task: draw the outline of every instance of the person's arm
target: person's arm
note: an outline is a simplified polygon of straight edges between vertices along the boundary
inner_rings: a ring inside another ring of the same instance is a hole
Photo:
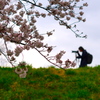
[[[75,57],[77,58],[82,58],[82,57],[78,51],[77,52],[78,56]]]

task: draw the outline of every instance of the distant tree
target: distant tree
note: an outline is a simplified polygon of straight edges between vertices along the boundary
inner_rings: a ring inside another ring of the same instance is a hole
[[[84,12],[82,11],[85,6],[87,7],[88,5],[86,2],[85,4],[83,0],[42,0],[0,0],[0,38],[4,41],[5,49],[6,53],[5,54],[7,58],[12,65],[14,65],[14,61],[16,61],[16,57],[20,55],[23,51],[23,50],[27,50],[34,49],[48,61],[58,67],[62,68],[63,66],[67,67],[74,64],[69,61],[70,60],[62,61],[61,59],[62,57],[65,53],[65,51],[61,51],[57,54],[53,56],[53,57],[48,54],[53,50],[53,46],[49,46],[47,43],[43,43],[43,41],[45,37],[46,34],[49,38],[49,36],[53,35],[54,30],[49,32],[45,32],[45,35],[40,33],[38,30],[38,28],[36,25],[37,22],[40,17],[46,19],[47,15],[49,17],[53,16],[54,20],[58,21],[59,25],[65,26],[67,30],[68,29],[69,29],[73,32],[74,32],[77,37],[87,37],[83,35],[77,30],[77,26],[76,24],[81,21],[85,22],[86,20],[83,16]],[[10,44],[15,44],[14,49],[12,49],[7,45]],[[42,3],[44,2],[45,4]],[[46,54],[43,53],[45,52]]]

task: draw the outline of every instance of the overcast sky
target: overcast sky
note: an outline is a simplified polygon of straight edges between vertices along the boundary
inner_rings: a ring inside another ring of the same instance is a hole
[[[88,1],[89,6],[84,9],[85,15],[84,13],[84,17],[86,17],[87,21],[84,23],[79,23],[78,26],[79,30],[83,32],[85,34],[87,34],[87,39],[80,38],[76,38],[74,34],[74,33],[69,30],[68,31],[65,27],[59,26],[59,24],[57,22],[43,19],[43,20],[40,21],[39,30],[43,32],[50,31],[54,29],[55,29],[54,35],[50,36],[52,37],[47,38],[46,42],[50,44],[51,45],[57,46],[52,53],[52,54],[56,54],[61,50],[65,50],[66,52],[64,59],[70,59],[72,62],[75,58],[75,54],[74,54],[70,51],[75,50],[77,50],[79,46],[83,46],[86,50],[92,54],[93,54],[93,62],[88,66],[92,66],[99,65],[100,63],[99,58],[100,60],[100,55],[99,51],[100,47],[99,48],[100,38],[100,24],[99,20],[100,16],[100,1],[98,0],[91,0],[93,1]],[[45,67],[51,65],[50,63],[49,63],[35,51],[31,50],[30,52],[25,52],[24,59],[25,60],[31,64],[34,66],[32,67]]]
[[[50,44],[51,45],[57,46],[52,53],[52,54],[56,54],[61,50],[65,50],[66,52],[66,53],[63,59],[70,59],[72,62],[75,58],[75,54],[74,54],[70,51],[74,50],[78,50],[78,47],[81,46],[82,46],[89,52],[93,55],[93,62],[88,66],[92,66],[99,65],[100,63],[99,58],[100,60],[100,49],[99,45],[100,41],[100,20],[99,22],[100,14],[100,0],[89,0],[88,2],[89,6],[84,9],[84,17],[88,20],[84,23],[79,23],[78,26],[79,30],[83,32],[83,33],[87,35],[87,39],[80,38],[76,38],[73,32],[69,30],[68,31],[65,27],[59,26],[59,25],[56,21],[46,20],[45,19],[41,20],[38,27],[39,27],[39,30],[43,32],[43,33],[47,31],[51,31],[51,30],[55,29],[54,35],[46,39],[46,42]],[[34,66],[32,67],[45,67],[51,65],[50,63],[49,63],[35,51],[31,50],[30,52],[24,53],[24,60],[25,60],[31,64]],[[78,65],[77,66],[78,68]]]
[[[71,50],[78,50],[78,47],[81,46],[82,46],[89,52],[93,55],[93,60],[92,64],[88,65],[91,66],[100,65],[100,60],[99,62],[100,56],[100,45],[99,47],[100,39],[100,7],[100,0],[83,0],[87,2],[89,6],[84,9],[84,17],[88,20],[84,23],[79,23],[78,25],[78,29],[83,32],[83,33],[87,35],[87,39],[80,38],[76,38],[74,33],[72,31],[68,30],[64,27],[59,25],[56,21],[50,20],[46,20],[44,19],[39,22],[38,26],[40,31],[44,33],[44,32],[53,30],[54,28],[55,30],[54,35],[53,35],[45,40],[45,41],[51,45],[57,46],[56,49],[55,47],[53,52],[52,50],[52,54],[56,54],[61,50],[65,50],[66,52],[66,53],[63,59],[70,59],[72,62],[75,58],[75,54],[71,52],[73,51]],[[35,51],[33,50],[31,50],[27,52],[26,51],[21,55],[19,61],[21,61],[23,60],[34,66],[32,67],[46,67],[52,64],[49,63]],[[78,68],[78,65],[77,66]]]

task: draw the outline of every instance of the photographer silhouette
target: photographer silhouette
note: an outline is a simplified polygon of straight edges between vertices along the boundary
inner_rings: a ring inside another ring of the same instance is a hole
[[[81,61],[79,67],[86,67],[88,63],[87,62],[88,53],[87,52],[81,45],[78,49],[80,51],[78,52],[77,50],[78,57],[77,55],[76,57],[77,59],[81,59]],[[82,54],[81,56],[79,52],[81,52],[82,52]]]

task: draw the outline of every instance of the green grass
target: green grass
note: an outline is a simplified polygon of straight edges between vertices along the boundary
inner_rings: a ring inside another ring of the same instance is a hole
[[[27,77],[25,78],[21,78],[14,72],[15,68],[1,67],[0,68],[0,100],[100,100],[100,67],[98,64],[98,66],[91,68],[93,67],[89,67],[74,69],[67,69],[65,70],[52,67],[44,68],[33,68],[30,66],[28,66],[29,70],[27,73]]]

